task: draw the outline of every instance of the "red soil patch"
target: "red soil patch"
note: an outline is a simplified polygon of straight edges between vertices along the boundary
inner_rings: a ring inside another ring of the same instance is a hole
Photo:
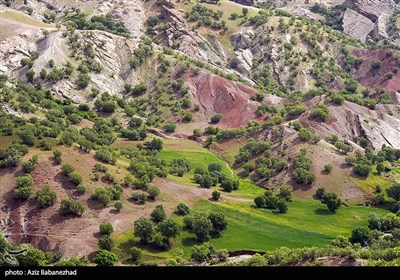
[[[393,72],[394,68],[400,66],[400,64],[395,57],[400,52],[393,50],[388,49],[372,50],[356,49],[351,53],[355,56],[363,59],[361,64],[357,66],[352,76],[364,86],[368,88],[373,88],[378,86],[390,92],[395,92],[400,90],[400,73],[395,74],[390,80],[384,75],[389,72]],[[382,61],[382,66],[378,69],[373,69],[372,64],[375,61]],[[388,51],[392,52],[394,55],[387,55]]]
[[[218,126],[225,128],[239,127],[247,124],[248,121],[257,117],[255,113],[258,107],[259,103],[249,99],[257,93],[256,89],[250,87],[240,83],[231,81],[216,75],[204,72],[197,74],[189,70],[185,77],[186,82],[190,89],[190,93],[193,103],[196,103],[200,105],[202,114],[208,122],[212,115],[217,113],[223,116]]]

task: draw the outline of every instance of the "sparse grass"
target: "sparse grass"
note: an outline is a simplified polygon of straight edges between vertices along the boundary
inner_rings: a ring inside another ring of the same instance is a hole
[[[25,24],[30,25],[37,27],[41,27],[48,28],[55,27],[55,25],[51,24],[47,24],[36,20],[32,18],[27,15],[22,14],[17,12],[11,11],[6,11],[1,13],[1,18],[6,19],[12,20],[18,22]]]
[[[366,192],[370,194],[374,192],[377,185],[381,186],[383,190],[391,186],[392,184],[393,183],[378,175],[376,171],[376,166],[373,166],[373,167],[372,171],[368,177],[364,179],[358,177],[354,178],[354,180],[359,188]]]

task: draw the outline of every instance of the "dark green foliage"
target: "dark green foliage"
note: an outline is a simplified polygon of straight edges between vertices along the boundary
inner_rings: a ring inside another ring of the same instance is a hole
[[[93,258],[93,262],[97,264],[99,266],[113,266],[116,262],[120,261],[119,260],[116,254],[113,253],[106,250],[102,250]]]
[[[54,204],[57,198],[57,197],[56,193],[52,190],[50,188],[48,185],[44,185],[41,190],[36,193],[36,199],[39,206],[39,207],[43,208],[48,207]]]
[[[99,248],[103,250],[111,251],[114,246],[114,241],[107,235],[105,235],[101,237],[98,242]]]
[[[211,259],[215,251],[214,247],[207,242],[201,245],[194,245],[192,251],[193,251],[191,256],[196,262],[201,263],[205,261],[207,261]]]
[[[162,126],[164,127],[162,127],[165,132],[170,133],[174,132],[176,128],[176,124],[172,122],[167,122]]]
[[[69,21],[69,25],[77,29],[84,30],[94,30],[92,29],[103,30],[115,34],[127,37],[130,37],[128,30],[124,26],[124,25],[114,20],[111,16],[98,15],[92,16],[89,21],[86,18],[87,15],[79,11],[74,14],[69,14],[66,19]]]
[[[326,173],[331,173],[333,166],[330,164],[325,164],[324,167],[324,171],[328,172]]]
[[[113,193],[111,190],[111,188],[103,188],[99,187],[101,188],[97,188],[93,194],[92,193],[91,198],[99,202],[104,206],[106,206],[110,203],[113,198]]]
[[[311,117],[319,120],[325,122],[328,118],[329,114],[329,110],[327,106],[323,104],[318,104],[320,105],[315,106],[311,113]]]
[[[289,185],[281,185],[280,188],[278,196],[286,201],[291,201],[291,197],[293,190],[293,188]]]
[[[100,148],[100,149],[96,151],[95,157],[101,161],[107,163],[115,165],[117,159],[112,150],[107,148]]]
[[[364,245],[370,241],[371,236],[371,232],[369,228],[364,226],[360,226],[358,227],[357,227],[352,230],[352,234],[350,238],[349,239],[350,242],[354,244],[355,243],[359,243],[362,245]]]
[[[212,123],[214,124],[219,123],[220,119],[221,121],[222,115],[220,114],[214,114],[211,118],[211,123]]]
[[[321,202],[324,204],[326,204],[330,212],[334,213],[340,207],[342,203],[340,199],[335,193],[327,193],[322,197]]]
[[[136,247],[131,247],[129,251],[129,252],[131,256],[131,260],[136,263],[140,260],[142,253],[141,249],[140,249]]]
[[[153,185],[150,185],[147,190],[149,199],[153,200],[157,199],[156,198],[160,193],[160,191],[158,187]]]
[[[280,213],[284,214],[287,213],[288,209],[286,202],[284,199],[281,199],[277,201],[276,206],[276,207]]]
[[[171,219],[168,219],[163,221],[158,224],[158,229],[164,237],[169,238],[175,238],[179,235],[180,231],[180,227],[175,221]]]
[[[147,244],[151,241],[155,233],[155,227],[152,221],[147,218],[143,217],[140,218],[134,222],[134,236],[140,238],[140,242]]]
[[[146,194],[142,192],[136,191],[138,192],[133,192],[131,198],[132,196],[132,200],[140,204],[144,204],[146,202],[147,198]]]
[[[316,192],[316,197],[321,200],[325,195],[326,193],[326,191],[324,187],[321,187],[317,189]]]
[[[16,185],[14,190],[13,191],[13,198],[16,200],[20,200],[20,201],[28,199],[30,195],[33,190],[34,185],[32,177],[29,175],[24,175],[16,178]]]
[[[27,253],[22,255],[18,256],[18,261],[20,266],[36,267],[40,266],[44,266],[48,263],[46,255],[44,252],[36,248],[29,244],[28,244],[24,246],[27,250]]]
[[[147,18],[146,23],[148,25],[151,27],[155,27],[159,22],[159,21],[158,17],[154,16],[151,16]]]
[[[207,241],[211,238],[210,235],[213,230],[213,225],[206,215],[202,214],[198,214],[194,216],[192,225],[192,229],[198,240],[198,241],[203,242]]]
[[[310,170],[311,166],[311,160],[307,157],[306,152],[306,150],[302,149],[301,149],[299,154],[294,158],[294,169],[292,174],[292,178],[298,183],[303,183],[310,184],[315,181],[316,177]]]
[[[104,222],[99,225],[99,227],[100,233],[104,235],[110,235],[113,231],[113,226],[109,223]]]
[[[66,215],[74,215],[81,216],[83,213],[85,209],[83,205],[77,200],[71,199],[65,199],[61,201],[60,210],[60,214],[65,216]]]
[[[35,155],[33,157],[26,162],[22,163],[22,171],[25,173],[31,173],[35,168],[38,162],[38,157],[39,156]]]
[[[387,189],[386,190],[387,195],[397,201],[400,201],[400,183],[394,183],[392,186]]]
[[[157,205],[153,211],[152,211],[150,215],[152,219],[155,223],[158,223],[162,221],[166,218],[166,214],[164,209],[162,205]]]
[[[64,164],[61,169],[61,171],[65,176],[69,176],[71,173],[75,171],[75,168],[70,164]]]
[[[181,203],[177,205],[177,213],[183,216],[188,215],[190,211],[189,207],[186,205],[182,203]]]
[[[212,228],[213,228],[211,232],[213,234],[218,234],[223,231],[226,230],[227,226],[227,223],[223,214],[219,213],[213,213],[213,212],[208,215],[208,219],[210,220],[212,224]]]
[[[212,198],[213,200],[218,201],[221,195],[221,193],[219,191],[215,190],[212,192]]]
[[[153,138],[151,141],[147,142],[144,143],[147,149],[152,150],[161,151],[163,147],[163,143],[161,139],[157,138]]]

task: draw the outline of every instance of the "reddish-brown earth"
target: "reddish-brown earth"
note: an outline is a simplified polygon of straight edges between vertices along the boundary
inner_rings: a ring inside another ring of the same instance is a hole
[[[364,86],[368,88],[372,89],[378,86],[390,92],[396,92],[400,90],[400,72],[394,74],[392,78],[388,79],[385,75],[389,72],[397,72],[393,70],[400,66],[400,62],[396,57],[400,53],[397,51],[388,49],[372,50],[356,49],[351,53],[355,56],[362,59],[361,65],[358,65],[353,73],[353,77],[358,81]],[[374,61],[382,61],[382,66],[377,69],[373,69],[372,65]]]
[[[190,89],[190,95],[193,103],[201,105],[200,106],[201,113],[205,121],[209,121],[212,115],[217,113],[223,116],[219,124],[220,128],[231,128],[246,125],[248,121],[256,118],[257,117],[255,113],[258,107],[259,103],[249,99],[257,93],[256,89],[250,87],[240,83],[231,81],[227,79],[209,73],[203,72],[197,74],[190,70],[185,77],[185,79]]]

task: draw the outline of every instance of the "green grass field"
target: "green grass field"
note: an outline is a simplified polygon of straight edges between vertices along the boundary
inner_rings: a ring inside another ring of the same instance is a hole
[[[226,248],[230,251],[244,250],[265,251],[273,250],[284,246],[292,248],[310,246],[323,246],[328,244],[338,235],[349,237],[354,226],[367,225],[368,216],[372,211],[382,215],[388,212],[384,210],[369,207],[351,206],[342,206],[335,214],[331,214],[327,211],[326,206],[315,200],[297,200],[289,203],[289,211],[286,215],[278,214],[273,211],[254,208],[251,203],[227,202],[215,203],[199,199],[193,208],[191,213],[212,211],[225,214],[229,227],[223,232],[221,237],[211,239],[210,243],[218,249]],[[152,249],[145,252],[145,260],[152,261],[170,258],[175,248],[179,247],[183,248],[185,256],[191,256],[192,246],[198,244],[193,233],[183,231],[179,237],[174,241],[172,250],[165,252]],[[138,239],[133,237],[133,230],[114,236],[116,243],[116,253],[126,259],[126,247],[133,246],[139,246],[145,249],[150,249],[139,244]],[[174,219],[182,225],[182,217],[172,215]]]
[[[51,24],[47,24],[43,22],[38,21],[33,19],[27,15],[11,11],[6,11],[1,13],[1,18],[6,19],[12,20],[18,22],[30,25],[37,27],[45,27],[50,28],[48,27],[53,27],[56,25]]]

